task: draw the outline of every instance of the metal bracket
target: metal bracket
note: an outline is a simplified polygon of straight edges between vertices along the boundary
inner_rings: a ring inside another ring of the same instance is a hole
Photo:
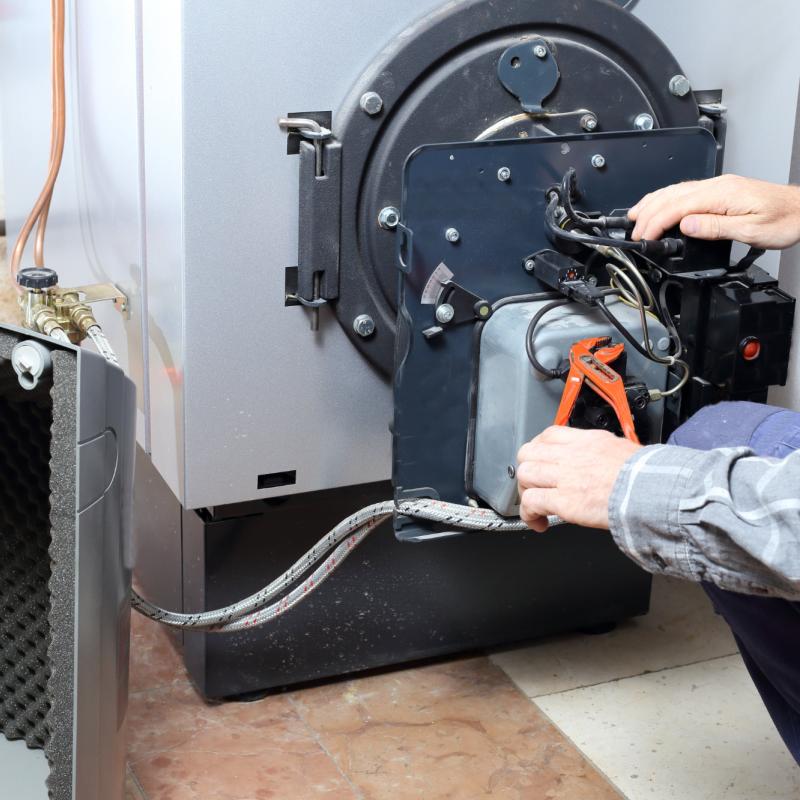
[[[431,339],[442,333],[449,327],[463,323],[488,320],[492,313],[491,303],[473,293],[451,280],[447,280],[442,283],[442,287],[437,298],[435,316],[438,324],[424,330],[423,334],[426,339]]]
[[[560,79],[560,72],[554,56],[546,41],[540,37],[509,47],[502,55],[498,64],[498,77],[505,88],[520,100],[523,110],[530,113],[541,113],[544,100],[552,94]]]
[[[63,293],[77,293],[81,301],[87,304],[108,301],[112,301],[117,311],[125,315],[129,315],[129,305],[128,298],[116,285],[109,283],[101,283],[71,288],[62,290]]]

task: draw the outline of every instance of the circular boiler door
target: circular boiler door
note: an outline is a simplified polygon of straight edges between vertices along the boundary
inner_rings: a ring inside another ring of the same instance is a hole
[[[397,37],[359,79],[334,119],[333,132],[342,145],[342,201],[339,295],[333,310],[353,342],[379,371],[389,375],[393,364],[398,279],[396,209],[400,208],[403,166],[410,153],[423,144],[504,138],[518,138],[698,125],[698,109],[687,82],[677,62],[658,37],[629,12],[605,0],[482,0],[447,4]],[[369,337],[359,336],[353,321],[365,314],[375,323]]]

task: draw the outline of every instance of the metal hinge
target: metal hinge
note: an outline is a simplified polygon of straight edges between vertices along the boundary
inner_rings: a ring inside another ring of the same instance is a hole
[[[339,281],[339,250],[341,215],[341,144],[334,139],[330,128],[307,116],[289,116],[278,120],[279,126],[297,140],[288,150],[300,155],[299,186],[299,230],[298,261],[294,291],[285,293],[286,305],[298,305],[311,309],[311,330],[319,330],[319,307],[338,297]]]

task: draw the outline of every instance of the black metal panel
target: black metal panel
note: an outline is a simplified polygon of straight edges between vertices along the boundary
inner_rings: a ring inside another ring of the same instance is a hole
[[[580,132],[582,115],[589,110],[598,118],[598,131],[632,130],[637,114],[650,113],[657,128],[696,126],[699,111],[691,93],[678,98],[668,91],[669,78],[683,71],[659,38],[639,20],[608,0],[474,0],[448,4],[428,15],[386,46],[353,88],[334,117],[333,133],[343,145],[342,182],[341,268],[338,300],[333,308],[347,335],[376,367],[387,374],[391,370],[396,323],[395,231],[381,229],[376,222],[381,207],[400,205],[402,163],[414,148],[432,142],[473,140],[477,137],[531,137]],[[545,116],[525,115],[518,99],[508,92],[497,76],[498,65],[506,48],[541,37],[548,42],[562,78],[544,103]],[[365,91],[376,91],[384,101],[382,111],[374,116],[363,112],[358,102]],[[353,318],[365,312],[374,318],[376,333],[366,339],[353,332]]]
[[[550,535],[478,533],[416,545],[398,542],[387,523],[376,530],[320,589],[291,612],[262,628],[234,634],[185,634],[185,658],[192,680],[206,697],[227,697],[426,658],[531,639],[551,633],[580,629],[647,613],[651,578],[619,552],[608,535],[566,527]],[[211,521],[192,511],[184,511],[184,589],[186,610],[209,609],[227,604],[257,590],[291,564],[329,528],[356,509],[389,496],[390,485],[385,483],[300,495],[262,504],[260,512]]]
[[[716,146],[713,136],[700,128],[425,146],[409,157],[405,172],[402,214],[410,245],[405,248],[406,271],[401,281],[400,328],[395,379],[395,399],[393,480],[397,494],[432,486],[443,500],[466,503],[465,465],[474,343],[472,325],[459,325],[430,340],[421,333],[435,323],[433,306],[420,303],[423,289],[434,269],[444,260],[460,285],[493,303],[502,298],[546,290],[523,266],[526,255],[551,246],[545,234],[543,219],[546,187],[560,181],[569,166],[576,168],[583,208],[605,211],[629,207],[648,192],[674,182],[714,175]],[[445,238],[446,228],[457,228],[460,238],[454,245]],[[603,155],[606,165],[599,169],[591,165],[595,154]],[[497,179],[501,166],[510,169],[510,181]],[[432,529],[421,522],[403,535]]]

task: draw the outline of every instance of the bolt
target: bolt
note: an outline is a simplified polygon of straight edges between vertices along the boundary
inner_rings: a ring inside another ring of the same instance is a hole
[[[586,114],[581,117],[580,122],[582,129],[588,132],[594,131],[597,127],[598,121],[594,114]]]
[[[535,267],[535,261],[532,259],[527,259],[524,263],[524,267],[527,272],[533,272]]]
[[[537,44],[533,49],[534,54],[540,59],[544,59],[547,55],[547,48],[542,44]]]
[[[364,338],[371,336],[375,330],[375,323],[371,316],[365,314],[361,314],[356,317],[353,322],[353,329],[358,335]]]
[[[510,464],[507,468],[508,477],[511,479],[514,479],[516,474],[516,470],[514,466]]]
[[[591,159],[591,165],[596,168],[599,169],[603,168],[606,164],[605,157],[601,154],[594,154]]]
[[[502,182],[506,182],[510,180],[511,176],[511,171],[509,167],[504,166],[498,169],[497,176],[498,180]]]
[[[634,119],[634,126],[639,130],[648,131],[653,129],[654,125],[654,118],[648,113],[641,113]]]
[[[389,230],[396,228],[400,220],[400,214],[397,208],[392,206],[387,206],[380,210],[378,217],[378,222],[381,228]]]
[[[678,97],[685,97],[691,90],[691,85],[687,77],[681,74],[677,74],[670,79],[669,84],[669,91],[674,95]]]
[[[380,95],[373,91],[368,91],[361,96],[360,101],[360,108],[366,113],[372,116],[377,115],[383,109],[383,101]]]
[[[452,243],[456,243],[460,240],[460,235],[459,231],[455,228],[451,228],[446,229],[445,236],[448,242]]]
[[[658,349],[662,351],[668,351],[670,344],[670,340],[666,337],[662,337],[658,340],[657,345]]]
[[[443,303],[436,308],[435,315],[437,321],[442,324],[447,324],[453,320],[455,313],[454,307],[448,303]]]

